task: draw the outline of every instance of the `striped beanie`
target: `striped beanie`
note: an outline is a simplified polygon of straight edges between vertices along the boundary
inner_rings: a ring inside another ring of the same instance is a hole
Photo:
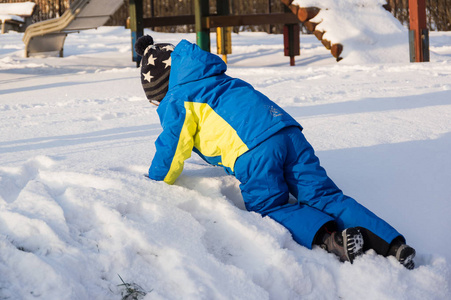
[[[174,49],[173,44],[164,43],[154,44],[151,36],[145,35],[147,36],[140,37],[135,44],[135,49],[136,53],[142,56],[141,65],[141,82],[147,98],[152,104],[159,105],[160,101],[164,98],[168,90],[169,79],[169,75],[171,67],[171,54]]]

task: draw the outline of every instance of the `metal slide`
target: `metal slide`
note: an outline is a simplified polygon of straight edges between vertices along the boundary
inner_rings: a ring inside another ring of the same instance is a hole
[[[30,25],[26,30],[23,39],[25,46],[25,56],[28,57],[34,55],[41,55],[53,53],[57,52],[61,58],[63,56],[64,42],[66,38],[67,34],[81,30],[91,29],[103,26],[116,11],[124,4],[124,0],[76,0],[71,5],[64,13],[61,17],[40,22]]]

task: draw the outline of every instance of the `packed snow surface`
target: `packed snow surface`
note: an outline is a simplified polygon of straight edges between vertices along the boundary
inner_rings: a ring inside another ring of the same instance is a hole
[[[314,36],[301,35],[301,56],[296,58],[296,66],[290,67],[288,58],[283,57],[283,36],[254,33],[233,34],[233,54],[229,56],[228,74],[246,80],[281,106],[303,125],[305,135],[316,150],[322,164],[339,187],[397,228],[417,251],[416,268],[410,272],[392,258],[384,258],[370,251],[351,264],[339,262],[336,257],[320,249],[309,250],[295,243],[287,230],[272,220],[244,210],[238,181],[218,168],[207,166],[196,154],[186,162],[184,171],[174,186],[144,178],[155,151],[154,143],[161,130],[155,108],[146,101],[140,82],[140,73],[131,59],[130,31],[117,27],[104,27],[67,36],[64,58],[23,58],[22,34],[11,32],[0,38],[0,299],[121,299],[128,289],[138,291],[141,299],[259,299],[450,299],[451,223],[451,33],[430,32],[431,63],[408,63],[408,52],[404,62],[381,64],[378,59],[363,63],[338,63]],[[166,34],[147,31],[158,42],[178,43],[182,38],[195,42],[195,34]]]

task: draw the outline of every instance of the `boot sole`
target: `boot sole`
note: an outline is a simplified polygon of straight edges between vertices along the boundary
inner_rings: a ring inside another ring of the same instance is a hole
[[[343,246],[346,254],[346,256],[351,263],[352,264],[355,258],[363,254],[363,237],[359,230],[355,228],[349,228],[342,231],[343,242]]]

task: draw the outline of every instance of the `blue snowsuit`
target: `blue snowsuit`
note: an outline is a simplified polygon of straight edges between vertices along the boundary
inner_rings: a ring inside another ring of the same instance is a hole
[[[156,142],[156,153],[149,170],[149,178],[173,184],[182,171],[185,160],[190,157],[193,150],[210,164],[224,167],[227,173],[234,175],[239,181],[246,208],[272,218],[287,228],[299,244],[311,248],[315,235],[322,226],[331,221],[335,222],[340,230],[350,227],[364,227],[388,243],[400,235],[395,229],[353,199],[344,195],[326,174],[312,148],[303,135],[301,125],[281,108],[246,82],[226,75],[226,64],[217,56],[202,50],[197,46],[183,39],[175,48],[171,55],[172,61],[168,91],[157,110],[163,130]],[[294,204],[288,203],[290,193],[299,201]]]

